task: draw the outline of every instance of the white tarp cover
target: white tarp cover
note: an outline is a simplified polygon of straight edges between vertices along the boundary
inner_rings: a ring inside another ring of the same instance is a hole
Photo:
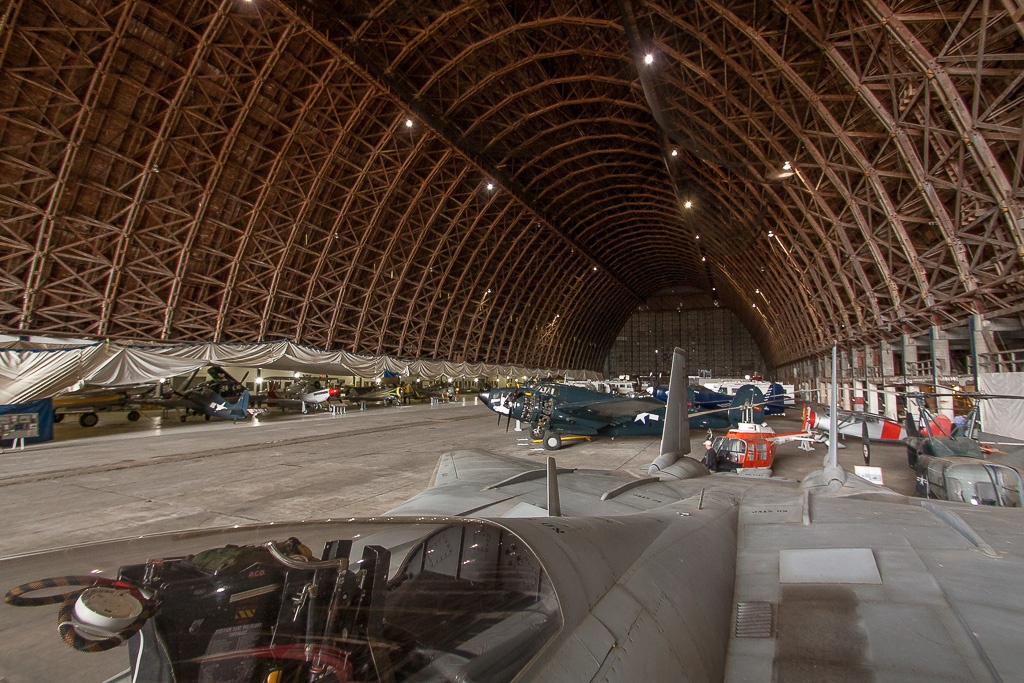
[[[600,379],[600,375],[592,371],[572,370],[541,370],[508,365],[457,363],[440,360],[403,361],[387,356],[368,356],[339,351],[321,351],[284,341],[247,344],[219,343],[155,346],[132,346],[100,342],[95,344],[51,349],[0,349],[0,404],[19,403],[69,392],[86,385],[93,387],[117,387],[151,383],[211,365],[263,368],[326,375],[343,375],[370,378],[382,377],[387,372],[401,376],[415,376],[430,379],[455,379],[465,377],[543,377],[557,375],[572,379]]]
[[[980,417],[983,430],[987,433],[1017,439],[1024,440],[1024,400],[1005,398],[1006,399],[985,399],[980,401]],[[979,391],[988,394],[1008,396],[1020,396],[1024,399],[1024,373],[980,373],[978,377]]]

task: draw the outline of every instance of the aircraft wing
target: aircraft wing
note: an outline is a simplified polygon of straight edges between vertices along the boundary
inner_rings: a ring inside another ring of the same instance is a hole
[[[297,408],[301,407],[304,403],[301,399],[288,397],[283,398],[280,397],[276,398],[267,398],[261,402],[264,403],[269,407],[292,407]]]
[[[602,421],[608,424],[616,424],[634,421],[637,415],[659,411],[663,413],[665,408],[665,403],[652,398],[613,398],[609,400],[582,404],[571,404],[560,406],[559,411],[565,415],[583,420]]]
[[[729,638],[726,680],[874,680],[1019,680],[1021,673],[1019,649],[1011,632],[1024,616],[1022,519],[1020,509],[986,509],[913,501],[894,495],[890,503],[870,498],[814,496],[808,505],[809,525],[800,522],[797,505],[780,506],[778,500],[741,506],[734,605],[737,627]]]
[[[469,467],[469,476],[438,484],[393,512],[420,515],[462,514],[501,521],[533,548],[561,599],[566,621],[545,655],[523,674],[530,680],[622,680],[1019,680],[1018,627],[1024,617],[1024,522],[1021,509],[994,509],[910,499],[850,475],[837,491],[813,478],[803,487],[792,481],[757,480],[723,473],[679,481],[632,480],[592,471],[560,471],[557,477],[562,517],[547,517],[546,479],[500,460],[455,455],[444,467]],[[498,465],[489,485],[483,484],[489,463]]]
[[[172,396],[158,397],[144,399],[145,404],[163,408],[178,409],[195,409],[199,408],[199,404],[195,401],[189,398]]]

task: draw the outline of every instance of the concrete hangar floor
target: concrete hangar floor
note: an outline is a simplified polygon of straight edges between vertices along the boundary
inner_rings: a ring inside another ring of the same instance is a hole
[[[550,452],[529,441],[527,433],[510,430],[473,395],[454,403],[380,407],[340,414],[271,411],[239,423],[194,419],[182,424],[175,413],[146,412],[138,422],[128,422],[122,413],[102,413],[99,426],[84,429],[71,419],[55,426],[55,441],[0,454],[0,517],[5,525],[0,541],[0,559],[67,546],[172,531],[285,521],[374,516],[394,507],[426,488],[439,456],[449,450],[468,449],[535,460],[541,467]],[[621,438],[569,443],[555,453],[559,467],[620,470],[625,477],[634,476],[658,454],[656,438]],[[882,467],[886,486],[898,492],[912,494],[915,474],[907,466],[904,446],[874,443],[871,464]],[[799,479],[820,465],[826,448],[819,443],[812,454],[798,449],[796,442],[779,446],[774,475]],[[839,452],[840,464],[849,471],[862,462],[859,439]],[[786,417],[768,418],[777,432],[799,429],[799,410]],[[701,457],[704,432],[691,432],[692,455]]]

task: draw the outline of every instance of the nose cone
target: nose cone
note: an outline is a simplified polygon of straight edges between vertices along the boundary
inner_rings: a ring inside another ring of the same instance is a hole
[[[483,391],[479,393],[479,398],[493,411],[502,414],[508,414],[508,409],[506,405],[506,399],[511,390],[507,388],[500,389],[496,388],[488,391]]]

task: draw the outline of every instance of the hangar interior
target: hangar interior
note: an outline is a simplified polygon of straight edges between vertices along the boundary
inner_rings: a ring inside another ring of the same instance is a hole
[[[808,375],[835,341],[852,354],[963,330],[974,316],[984,354],[1018,349],[1023,291],[1021,17],[1015,2],[657,2],[328,2],[313,0],[132,1],[12,0],[0,15],[0,274],[0,322],[7,333],[168,342],[291,341],[322,349],[388,356],[602,371],[628,320],[673,289],[686,289],[685,308],[730,310],[753,340],[766,370]]]
[[[930,459],[911,424],[905,442],[885,443],[840,449],[836,412],[825,459],[813,434],[778,443],[751,420],[750,454],[782,453],[772,466],[714,473],[691,456],[705,437],[739,443],[643,397],[643,412],[617,417],[642,435],[580,436],[554,458],[511,413],[527,394],[464,392],[460,400],[343,412],[248,411],[247,371],[313,372],[360,381],[385,375],[515,384],[514,377],[662,376],[680,346],[693,374],[769,375],[815,402],[836,386],[842,406],[886,417],[899,433],[900,393],[942,387],[1024,394],[1024,3],[1011,0],[4,0],[0,16],[0,404],[65,393],[89,381],[106,387],[228,367],[238,399],[180,385],[144,416],[147,397],[114,396],[127,420],[51,425],[61,438],[0,453],[0,586],[9,589],[0,613],[0,681],[126,680],[171,658],[129,630],[176,614],[182,628],[163,628],[180,645],[182,680],[242,680],[258,669],[258,680],[824,680],[1011,680],[1020,676],[1019,624],[1024,613],[1023,466]],[[201,567],[203,590],[148,590],[215,545],[237,544],[264,554],[281,583],[241,570],[209,578],[223,552]],[[82,644],[77,599],[117,578],[129,617]],[[28,616],[6,598],[63,584],[90,585],[44,615]],[[325,541],[319,561],[296,540],[285,553],[266,539],[294,534]],[[1016,400],[1001,422],[1024,441],[1024,411]],[[930,409],[962,413],[950,395],[939,395]],[[772,422],[796,428],[792,412]]]

